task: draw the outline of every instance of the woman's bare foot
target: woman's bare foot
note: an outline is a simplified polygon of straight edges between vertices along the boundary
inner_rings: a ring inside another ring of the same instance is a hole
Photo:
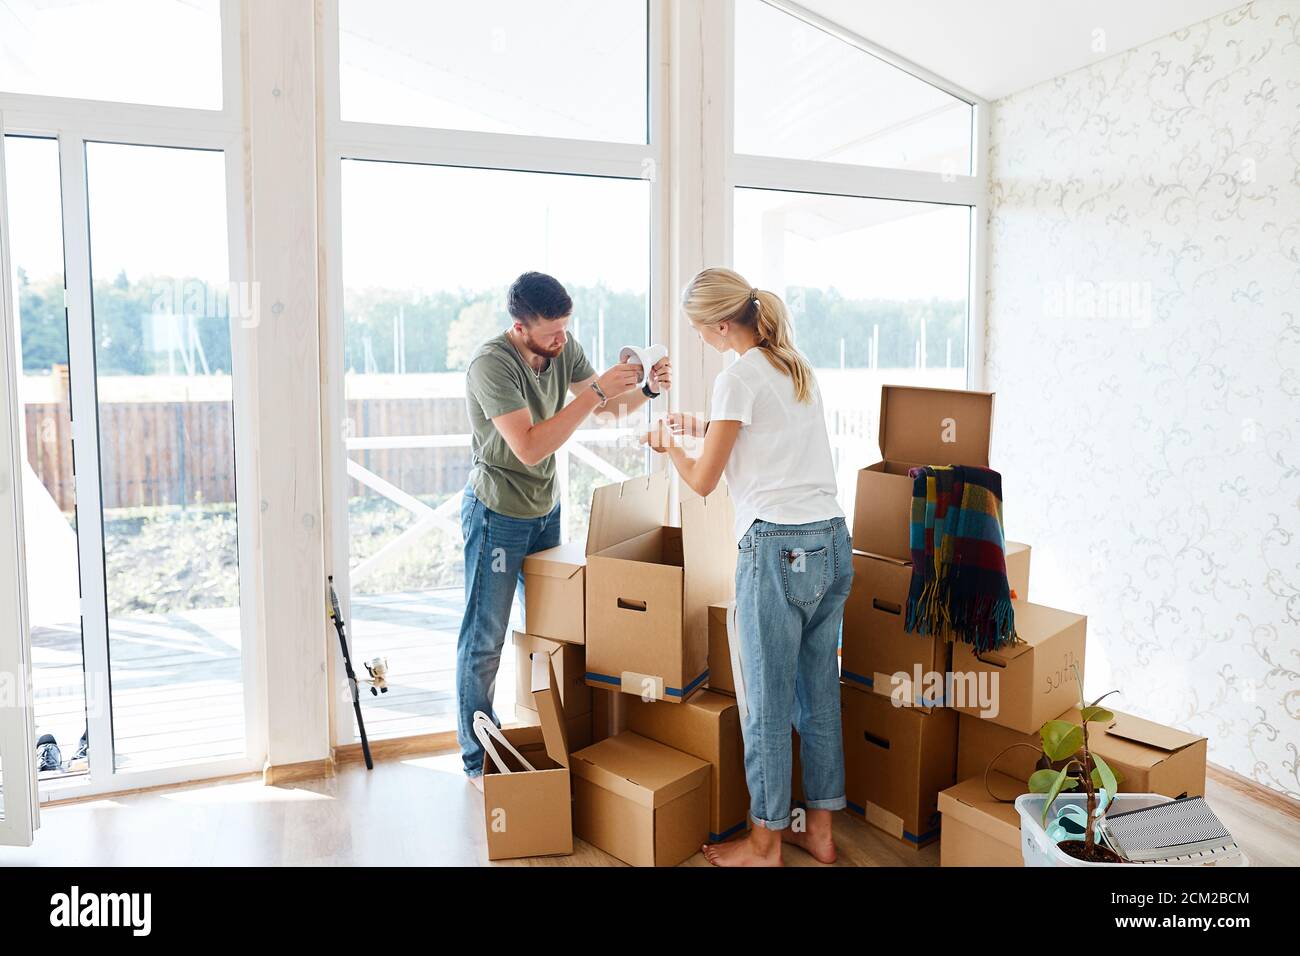
[[[774,831],[770,831],[755,827],[747,837],[720,844],[707,844],[702,846],[702,851],[709,862],[716,866],[725,867],[776,867],[784,865],[781,855],[781,840]]]
[[[826,810],[808,810],[803,829],[795,830],[793,826],[780,831],[783,842],[799,846],[823,864],[833,864],[838,857],[832,834],[831,812]]]

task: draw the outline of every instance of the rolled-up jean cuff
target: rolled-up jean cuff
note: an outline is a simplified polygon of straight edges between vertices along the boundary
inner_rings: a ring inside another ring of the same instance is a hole
[[[769,821],[753,816],[751,812],[751,818],[753,822],[768,830],[780,830],[788,828],[792,818],[788,815],[777,821]]]
[[[828,810],[833,811],[845,809],[847,805],[846,797],[842,795],[836,798],[817,800],[811,800],[803,801],[802,805],[805,809],[818,810]]]

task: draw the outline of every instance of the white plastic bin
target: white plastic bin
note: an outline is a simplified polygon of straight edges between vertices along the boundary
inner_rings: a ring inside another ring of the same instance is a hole
[[[1198,864],[1151,863],[1147,864],[1115,863],[1097,863],[1080,860],[1062,852],[1047,835],[1040,823],[1046,794],[1026,793],[1016,798],[1015,805],[1020,818],[1020,826],[1022,854],[1025,867],[1081,867],[1142,865],[1147,866],[1249,866],[1249,861],[1244,851]],[[1107,812],[1124,812],[1169,802],[1171,798],[1162,794],[1139,793],[1118,793]],[[1071,804],[1086,807],[1086,794],[1063,793],[1057,797],[1052,812],[1065,805]]]

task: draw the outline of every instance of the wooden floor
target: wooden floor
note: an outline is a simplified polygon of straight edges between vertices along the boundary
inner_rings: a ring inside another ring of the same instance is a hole
[[[244,705],[238,608],[112,618],[109,623],[114,733],[118,769],[151,768],[239,754],[244,751]],[[390,691],[379,697],[366,697],[364,704],[368,736],[374,740],[454,730],[454,652],[463,609],[463,590],[456,588],[354,598],[348,638],[357,671],[364,674],[361,662],[381,655],[389,659]],[[73,757],[86,724],[81,632],[76,628],[42,628],[33,629],[33,668],[37,734],[54,734],[65,761]],[[514,656],[507,637],[494,703],[499,718],[510,719],[514,703]],[[516,604],[510,629],[523,629]],[[63,776],[58,771],[41,774],[42,779]]]
[[[461,774],[459,754],[450,753],[378,763],[370,773],[360,764],[341,765],[337,776],[278,787],[264,787],[259,778],[92,800],[43,809],[35,844],[29,848],[0,848],[0,866],[41,865],[97,866],[206,865],[488,865],[484,846],[482,796]],[[1211,778],[1206,797],[1256,866],[1300,866],[1300,820]],[[865,824],[841,813],[836,820],[841,866],[938,866],[938,844],[913,851]],[[550,866],[621,866],[619,861],[580,841],[573,856],[508,862],[499,865]],[[802,851],[785,847],[786,865],[819,866]],[[698,853],[686,865],[709,866]]]

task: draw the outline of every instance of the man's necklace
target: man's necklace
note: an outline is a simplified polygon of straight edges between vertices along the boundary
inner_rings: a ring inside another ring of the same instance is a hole
[[[542,371],[548,368],[551,360],[548,356],[544,361],[542,369],[535,368],[523,355],[511,335],[507,332],[507,337],[520,359],[527,368],[531,371],[540,387]]]

